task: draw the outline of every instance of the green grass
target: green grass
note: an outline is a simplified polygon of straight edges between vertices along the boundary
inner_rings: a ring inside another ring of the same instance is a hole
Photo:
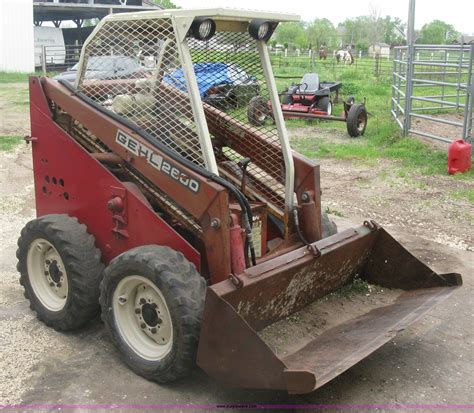
[[[465,199],[469,201],[470,203],[474,204],[474,189],[461,189],[463,190],[458,190],[454,192],[453,193],[454,198],[459,199]]]
[[[30,75],[34,75],[34,72],[33,74],[29,74],[12,72],[13,73],[7,72],[0,72],[0,84],[9,83],[14,83],[27,82]]]
[[[23,141],[22,137],[18,136],[0,136],[0,151],[9,151],[11,150],[18,145]]]

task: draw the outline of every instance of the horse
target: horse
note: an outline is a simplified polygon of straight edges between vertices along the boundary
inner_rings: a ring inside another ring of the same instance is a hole
[[[326,52],[325,48],[321,47],[319,50],[319,59],[322,60],[326,60],[327,58],[327,50]]]
[[[335,54],[335,56],[337,63],[344,62],[344,64],[352,64],[354,63],[354,59],[352,54],[350,51],[346,50],[338,50]]]

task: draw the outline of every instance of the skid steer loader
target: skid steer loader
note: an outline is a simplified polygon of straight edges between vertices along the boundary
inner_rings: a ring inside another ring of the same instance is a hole
[[[339,232],[322,211],[319,166],[291,150],[266,43],[279,23],[297,20],[297,16],[222,9],[156,11],[110,15],[101,21],[83,46],[75,84],[42,77],[30,77],[32,143],[37,217],[25,226],[18,241],[18,268],[25,293],[40,320],[61,332],[80,327],[99,313],[122,358],[136,373],[162,384],[185,376],[196,363],[209,375],[227,385],[249,388],[282,389],[294,394],[311,392],[359,362],[452,293],[462,283],[459,273],[437,274],[411,254],[374,221]],[[324,304],[323,299],[356,281],[373,284],[397,293],[393,300],[365,307],[363,312],[340,316],[337,309],[331,315],[337,322],[318,332],[309,325],[285,349],[267,340],[269,329],[283,336],[282,325],[290,316]],[[273,119],[256,127],[249,123],[246,104],[257,95],[272,103]],[[137,61],[144,69],[130,76],[119,64],[121,57]],[[94,72],[101,60],[106,65],[112,55],[118,63]]]

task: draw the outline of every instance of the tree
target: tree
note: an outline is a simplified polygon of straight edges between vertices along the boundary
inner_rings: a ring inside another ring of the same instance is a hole
[[[181,8],[177,6],[170,0],[154,0],[154,3],[161,6],[166,9],[174,9]]]
[[[439,20],[435,20],[431,22],[426,24],[422,28],[420,32],[420,36],[417,41],[417,43],[424,44],[442,44],[451,43],[459,38],[459,34],[452,25]]]
[[[383,20],[383,25],[382,23],[383,31],[383,42],[393,46],[394,45],[400,45],[404,44],[405,39],[398,29],[405,31],[407,25],[404,23],[397,17],[393,18],[390,16],[386,16]]]
[[[340,26],[343,30],[342,44],[345,45],[349,44],[352,45],[359,45],[358,48],[363,45],[362,49],[365,49],[371,43],[372,33],[372,22],[370,16],[361,16],[354,18],[350,19],[346,19]]]
[[[323,45],[328,47],[332,47],[336,42],[337,37],[337,33],[335,28],[331,21],[325,18],[316,19],[309,24],[306,31],[307,41],[311,46],[313,50],[317,50]]]
[[[293,22],[289,23],[283,23],[278,26],[275,35],[276,41],[281,44],[285,44],[286,43],[290,46],[301,48],[306,47],[306,41],[305,28],[303,22]]]

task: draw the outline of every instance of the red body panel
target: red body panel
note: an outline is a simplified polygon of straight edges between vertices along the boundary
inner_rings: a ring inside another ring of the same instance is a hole
[[[311,106],[299,103],[293,103],[291,104],[283,104],[281,105],[282,111],[293,112],[308,113],[318,115],[328,115],[328,113]]]
[[[101,250],[103,261],[107,263],[122,252],[141,245],[165,245],[183,253],[183,255],[200,270],[200,254],[155,212],[151,208],[143,197],[136,195],[94,158],[52,120],[45,96],[39,82],[31,80],[30,87],[31,123],[36,204],[37,216],[49,214],[66,214],[77,217],[79,221],[87,226],[89,232],[95,236],[97,247]],[[119,196],[123,202],[123,211],[112,212],[107,206],[108,201]]]

